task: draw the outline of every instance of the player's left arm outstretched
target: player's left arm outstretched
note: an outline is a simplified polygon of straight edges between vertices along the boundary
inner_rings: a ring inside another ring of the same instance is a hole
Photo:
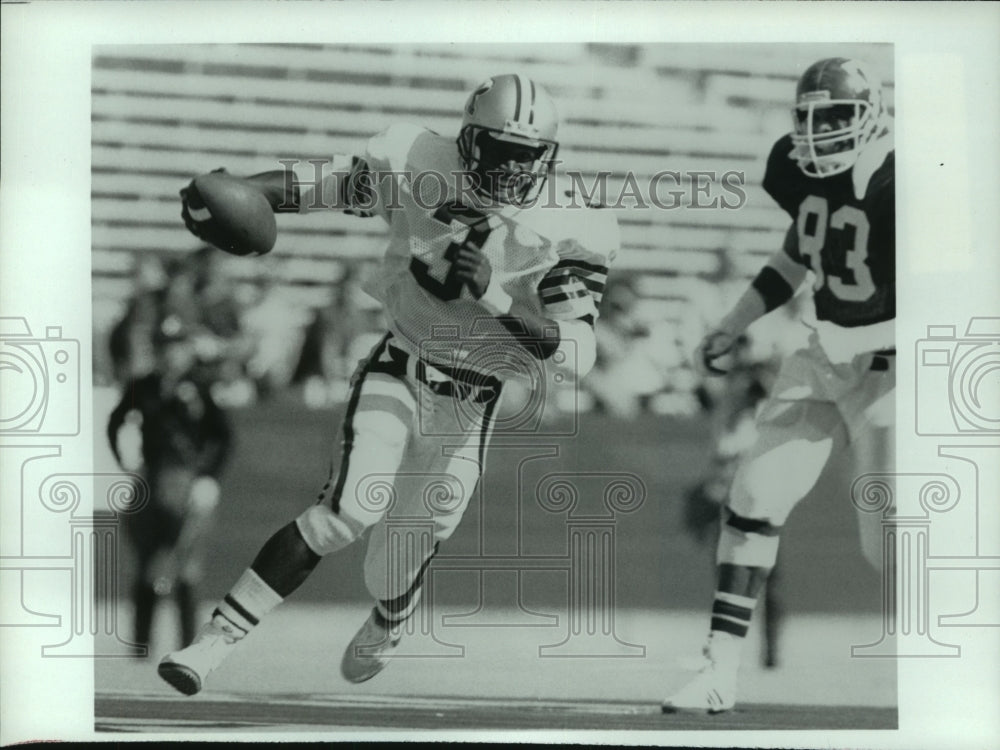
[[[693,363],[697,372],[702,376],[726,374],[726,370],[721,369],[714,364],[715,360],[731,352],[738,339],[752,323],[790,300],[805,279],[807,272],[805,266],[795,260],[798,256],[796,225],[793,221],[787,232],[782,248],[773,254],[737,301],[716,326],[704,336],[693,356]]]

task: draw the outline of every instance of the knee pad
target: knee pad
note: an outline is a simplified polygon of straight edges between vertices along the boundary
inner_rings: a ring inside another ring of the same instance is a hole
[[[725,563],[753,567],[772,568],[776,561],[779,544],[779,528],[766,521],[751,519],[736,514],[729,510],[721,527],[719,543],[717,551],[717,563],[721,564]]]
[[[361,526],[340,517],[324,503],[308,507],[295,521],[300,533],[308,546],[318,555],[326,555],[348,546],[358,538],[363,530]]]
[[[764,457],[740,466],[731,488],[729,505],[750,518],[766,518],[774,520],[777,525],[781,525],[793,509],[813,488],[822,470],[822,464],[817,461],[813,464],[803,463],[804,468],[790,477],[788,471]]]

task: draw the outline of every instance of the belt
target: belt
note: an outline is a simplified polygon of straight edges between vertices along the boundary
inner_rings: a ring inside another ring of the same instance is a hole
[[[409,375],[424,385],[436,395],[464,400],[471,399],[477,403],[486,403],[496,398],[501,390],[501,381],[495,377],[478,373],[470,370],[429,363],[418,357],[414,356],[390,343],[386,348],[390,361],[377,360],[371,367],[371,372],[381,372],[398,377]],[[428,369],[441,374],[448,379],[436,379],[429,377]]]

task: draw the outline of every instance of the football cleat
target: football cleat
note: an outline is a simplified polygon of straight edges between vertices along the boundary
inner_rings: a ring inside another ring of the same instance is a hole
[[[879,133],[884,111],[880,81],[858,61],[844,58],[829,58],[813,63],[799,79],[793,113],[792,151],[790,155],[806,175],[823,178],[846,171],[854,165],[862,151]]]
[[[388,653],[396,648],[402,637],[401,624],[391,625],[374,607],[368,618],[355,635],[344,652],[341,663],[341,673],[346,680],[353,683],[359,683],[374,677],[386,667],[389,661]]]
[[[201,630],[193,642],[187,647],[168,654],[163,658],[158,666],[158,676],[184,695],[190,696],[202,691],[207,675],[218,667],[234,648],[237,642],[233,637],[211,623],[207,623]]]
[[[709,660],[706,664],[690,682],[664,701],[661,708],[663,713],[694,712],[714,714],[728,711],[734,707],[736,694],[736,670],[720,668],[715,661]]]
[[[474,188],[480,197],[501,204],[523,205],[537,198],[554,163],[558,147],[557,139],[558,117],[554,103],[549,95],[539,84],[521,75],[508,74],[493,77],[484,82],[471,93],[465,105],[458,143],[459,154],[466,170],[474,179]]]

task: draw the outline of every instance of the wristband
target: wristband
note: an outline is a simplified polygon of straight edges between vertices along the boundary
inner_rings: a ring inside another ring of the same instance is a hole
[[[513,300],[511,296],[505,292],[500,284],[491,279],[487,289],[479,299],[478,301],[492,316],[499,316],[508,314],[512,308]]]
[[[766,311],[769,312],[781,306],[791,299],[794,293],[793,289],[786,279],[775,269],[766,265],[761,270],[752,282],[752,286],[760,295],[764,302]]]

